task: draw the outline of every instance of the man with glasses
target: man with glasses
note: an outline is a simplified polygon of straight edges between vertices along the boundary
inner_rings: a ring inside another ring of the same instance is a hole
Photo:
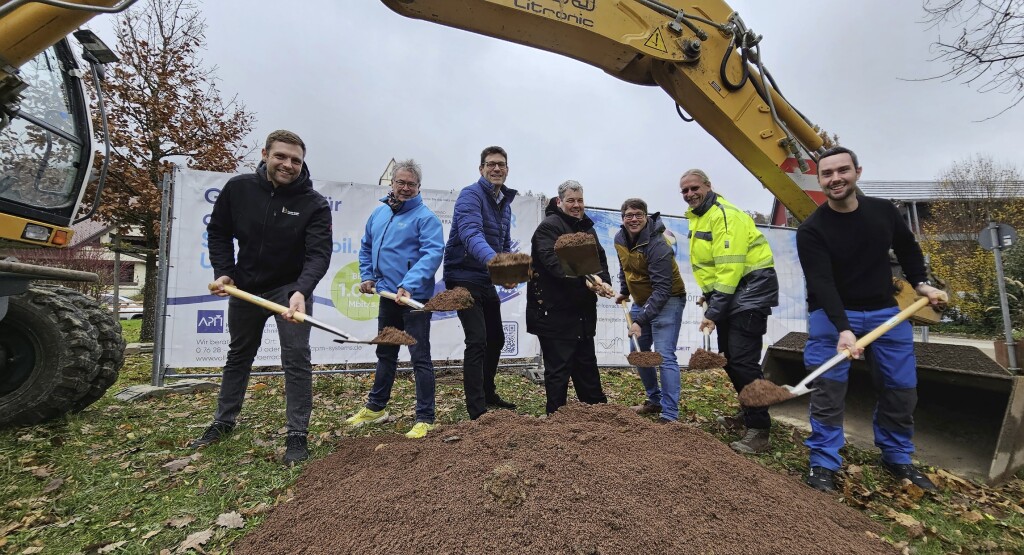
[[[471,419],[477,419],[491,407],[515,409],[515,405],[501,398],[496,391],[495,378],[501,351],[505,341],[500,309],[500,300],[490,278],[486,264],[500,252],[511,252],[511,203],[518,192],[504,185],[508,174],[507,154],[503,148],[491,145],[480,153],[479,180],[461,191],[455,203],[451,231],[444,250],[444,279],[446,288],[464,287],[473,295],[474,303],[472,307],[457,312],[465,334],[463,374],[467,411]],[[515,288],[516,284],[506,284],[505,288]]]
[[[593,228],[594,223],[585,213],[582,184],[571,180],[558,186],[558,196],[551,199],[546,208],[546,216],[533,234],[531,251],[533,274],[527,288],[526,324],[528,332],[538,336],[544,360],[544,382],[546,394],[546,414],[552,414],[567,402],[568,383],[571,378],[578,399],[587,404],[606,403],[607,399],[602,390],[594,343],[597,318],[597,295],[611,297],[615,294],[607,284],[610,280],[606,255]],[[583,276],[566,276],[555,250],[555,244],[559,237],[570,233],[587,233],[593,237],[601,269],[598,275],[604,283],[588,282]]]
[[[718,348],[727,360],[725,369],[737,393],[756,379],[763,378],[760,363],[763,337],[767,330],[767,319],[773,307],[778,305],[779,284],[774,267],[773,254],[764,236],[756,227],[752,218],[715,192],[706,173],[699,169],[691,169],[681,175],[679,189],[689,207],[686,213],[690,230],[689,253],[695,279],[703,294],[698,303],[706,302],[707,307],[699,327],[701,332],[718,330]],[[769,449],[770,419],[767,408],[741,407],[737,414],[719,417],[717,422],[730,431],[746,430],[743,438],[729,445],[740,453],[763,453]]]
[[[660,370],[660,388],[658,371],[654,367],[637,368],[646,392],[646,401],[633,409],[640,414],[660,414],[660,423],[677,421],[680,389],[680,375],[676,354],[685,297],[685,289],[670,241],[659,213],[648,215],[646,202],[638,198],[630,198],[623,203],[621,210],[623,226],[613,239],[620,263],[620,292],[614,300],[617,304],[632,297],[634,302],[630,312],[633,323],[629,331],[630,336],[636,337],[641,350],[648,351],[651,347],[664,358]]]
[[[441,221],[423,202],[420,192],[422,171],[413,159],[396,163],[391,189],[368,219],[359,253],[360,291],[365,294],[384,292],[395,293],[396,300],[379,299],[378,328],[393,327],[406,332],[417,341],[408,347],[412,363],[416,392],[415,423],[405,436],[413,439],[422,438],[435,427],[435,377],[430,348],[431,312],[415,311],[402,301],[410,299],[425,303],[434,293],[435,275],[442,261],[444,240]],[[388,417],[386,407],[390,399],[397,369],[399,346],[379,344],[376,348],[377,361],[374,383],[364,407],[345,422],[355,428],[370,423],[383,423]]]

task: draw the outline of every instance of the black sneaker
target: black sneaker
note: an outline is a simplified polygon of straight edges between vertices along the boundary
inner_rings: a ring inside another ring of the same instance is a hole
[[[200,437],[192,441],[187,447],[191,449],[198,449],[219,441],[228,435],[233,431],[234,425],[220,422],[213,422]]]
[[[805,479],[806,484],[817,490],[830,493],[836,491],[836,487],[834,477],[836,472],[819,466],[812,466],[808,474]]]
[[[499,397],[495,397],[487,401],[487,405],[499,408],[511,410],[515,410],[518,406],[516,404],[506,401]]]
[[[915,485],[926,491],[936,491],[938,488],[929,478],[922,473],[913,464],[901,464],[889,463],[883,460],[881,464],[883,468],[899,481],[906,479]]]
[[[299,435],[288,435],[286,441],[286,451],[282,460],[283,464],[287,465],[291,465],[305,460],[309,458],[307,437],[304,435]]]

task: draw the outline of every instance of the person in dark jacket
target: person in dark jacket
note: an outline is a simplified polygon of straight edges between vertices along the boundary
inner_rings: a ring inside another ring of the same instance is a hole
[[[551,414],[567,402],[568,383],[571,377],[578,400],[588,404],[605,403],[607,399],[602,390],[595,349],[597,293],[609,298],[615,295],[607,284],[610,280],[606,256],[593,229],[594,223],[585,213],[583,189],[578,182],[569,180],[559,185],[557,197],[551,199],[546,208],[546,216],[532,236],[531,249],[533,275],[527,286],[526,324],[528,332],[538,336],[544,361],[544,382],[546,393],[546,413]],[[602,270],[598,275],[603,283],[590,283],[583,277],[566,275],[553,247],[560,236],[579,232],[588,233],[594,237]]]
[[[681,380],[676,353],[685,299],[685,288],[665,226],[660,217],[660,213],[648,214],[646,202],[638,198],[629,198],[621,206],[623,225],[613,240],[620,263],[619,279],[621,292],[614,298],[616,303],[624,302],[632,296],[634,303],[631,311],[632,325],[628,334],[637,338],[640,349],[647,351],[652,347],[664,358],[659,373],[654,367],[637,369],[648,397],[643,404],[633,408],[640,414],[660,414],[660,422],[677,421]]]
[[[467,411],[471,419],[476,419],[486,412],[488,406],[515,409],[515,404],[501,399],[496,390],[495,377],[500,356],[505,340],[500,311],[500,300],[490,279],[486,264],[500,252],[511,252],[511,203],[518,192],[504,185],[509,169],[505,149],[492,145],[481,152],[479,169],[480,179],[462,190],[455,203],[450,234],[444,250],[443,275],[446,288],[464,287],[473,295],[474,303],[472,307],[457,312],[465,334],[465,346],[463,372]],[[514,288],[516,284],[505,284],[505,288]]]
[[[417,343],[408,347],[413,368],[416,395],[415,424],[405,435],[411,439],[421,439],[435,427],[435,376],[431,358],[430,335],[431,313],[414,309],[403,301],[411,299],[425,304],[434,294],[435,275],[442,261],[444,240],[441,222],[424,202],[420,192],[422,173],[420,166],[410,159],[398,162],[395,167],[391,190],[367,221],[359,252],[360,290],[363,294],[390,293],[397,295],[395,300],[379,298],[378,331],[386,327],[393,327],[408,333]],[[399,346],[381,344],[376,347],[377,362],[373,385],[364,407],[345,421],[350,426],[356,427],[369,423],[382,423],[389,417],[386,408],[390,399],[397,369]]]
[[[914,421],[913,414],[917,400],[917,379],[912,327],[908,321],[896,325],[865,348],[856,347],[857,336],[866,334],[899,313],[889,261],[890,248],[895,254],[905,274],[919,295],[928,297],[932,305],[943,309],[947,300],[944,292],[929,285],[922,251],[896,207],[887,200],[859,195],[856,184],[862,170],[853,151],[843,147],[833,147],[820,155],[817,167],[818,182],[827,198],[797,229],[797,250],[808,288],[808,336],[803,360],[809,372],[845,350],[858,359],[864,354],[878,388],[878,400],[874,416],[875,445],[881,449],[881,466],[898,479],[906,479],[928,491],[937,487],[912,464]],[[834,475],[842,466],[844,400],[847,389],[850,362],[845,359],[808,384],[812,389],[809,410],[811,433],[805,442],[810,452],[807,484],[821,491],[835,491]]]
[[[305,145],[293,132],[279,130],[270,134],[262,151],[262,161],[255,173],[237,176],[228,181],[215,202],[207,229],[210,258],[216,280],[209,287],[217,296],[227,296],[223,286],[232,285],[289,308],[281,315],[233,297],[228,300],[230,345],[213,422],[189,447],[199,448],[219,440],[233,430],[242,405],[254,359],[261,343],[267,317],[275,316],[280,343],[282,368],[285,374],[287,434],[284,464],[291,464],[308,458],[307,436],[312,404],[312,375],[309,340],[310,326],[295,324],[294,313],[312,314],[314,289],[328,269],[332,248],[332,215],[326,199],[314,190],[304,161]],[[238,241],[237,257],[232,243]]]
[[[698,304],[706,303],[707,308],[699,327],[699,331],[714,331],[717,327],[719,351],[727,358],[725,369],[737,393],[755,380],[763,378],[760,361],[768,317],[778,302],[779,287],[771,248],[751,217],[714,191],[706,173],[699,169],[690,169],[683,174],[679,183],[680,192],[689,206],[686,215],[689,221],[689,254],[694,277],[703,294]],[[731,448],[742,453],[763,453],[769,449],[771,419],[767,407],[741,407],[739,414],[719,417],[718,422],[731,431],[746,430],[743,438],[730,444]]]

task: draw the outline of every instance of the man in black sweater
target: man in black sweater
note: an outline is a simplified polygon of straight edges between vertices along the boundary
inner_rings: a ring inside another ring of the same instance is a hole
[[[914,410],[917,402],[917,382],[911,323],[903,322],[862,350],[855,347],[857,337],[871,331],[899,312],[889,262],[889,250],[893,249],[909,282],[913,284],[918,294],[928,297],[934,306],[944,307],[946,294],[928,284],[922,251],[895,206],[886,200],[858,195],[856,184],[862,170],[853,151],[842,147],[835,147],[822,154],[818,162],[818,182],[828,199],[797,229],[797,249],[808,287],[809,335],[804,352],[805,366],[811,371],[845,349],[868,362],[879,390],[874,420],[875,444],[880,448],[882,466],[899,479],[907,479],[926,490],[935,490],[934,484],[911,464]],[[844,445],[843,416],[850,364],[845,360],[813,381],[809,411],[812,433],[805,442],[810,450],[810,471],[805,481],[812,487],[823,491],[835,491],[834,474],[843,466],[839,450]]]
[[[263,328],[268,317],[275,316],[280,345],[281,362],[285,377],[287,436],[283,463],[291,464],[308,458],[307,434],[312,405],[312,374],[308,325],[296,325],[294,313],[312,314],[314,289],[328,269],[332,250],[331,211],[325,198],[313,189],[308,169],[304,163],[305,145],[296,134],[280,130],[270,134],[262,151],[262,161],[255,173],[236,176],[228,181],[215,202],[207,229],[210,258],[216,280],[210,285],[211,292],[219,296],[228,296],[223,287],[229,284],[289,308],[282,314],[277,314],[234,297],[229,299],[228,319],[230,343],[214,420],[202,436],[191,443],[189,447],[198,448],[217,441],[232,431],[241,409],[253,362],[262,341]],[[233,242],[238,239],[237,259]]]
[[[546,216],[533,235],[531,252],[533,275],[527,286],[526,324],[528,332],[538,336],[543,354],[545,370],[546,414],[552,414],[567,402],[568,383],[571,377],[579,401],[590,404],[603,403],[608,401],[602,390],[595,349],[597,294],[609,298],[615,294],[607,284],[610,280],[606,256],[593,229],[594,223],[585,213],[582,184],[571,180],[559,185],[557,197],[551,199],[546,209]],[[604,283],[590,283],[583,277],[567,276],[553,246],[561,235],[580,232],[589,233],[594,239],[601,269],[598,275]]]

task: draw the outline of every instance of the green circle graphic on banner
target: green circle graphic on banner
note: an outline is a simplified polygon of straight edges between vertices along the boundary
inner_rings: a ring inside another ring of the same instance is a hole
[[[379,297],[375,295],[366,295],[359,292],[360,278],[358,261],[354,261],[341,268],[334,276],[331,286],[331,297],[335,307],[339,312],[352,320],[359,321],[365,321],[377,318]]]

